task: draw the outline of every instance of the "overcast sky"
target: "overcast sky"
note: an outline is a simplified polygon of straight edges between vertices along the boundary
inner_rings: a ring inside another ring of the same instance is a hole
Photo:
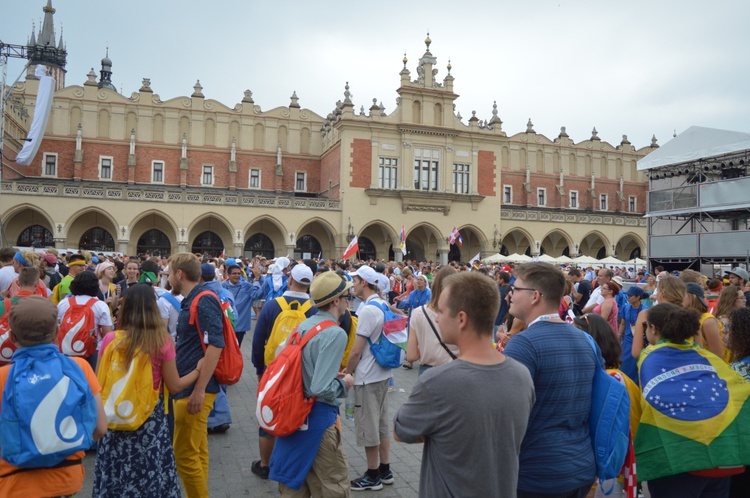
[[[296,90],[301,105],[325,117],[342,97],[346,80],[350,85],[356,109],[370,107],[373,97],[384,103],[387,113],[394,111],[404,51],[414,79],[417,61],[425,51],[424,38],[429,30],[441,82],[450,57],[457,108],[466,121],[475,109],[479,118],[488,120],[495,100],[507,135],[523,132],[530,117],[537,132],[554,139],[563,125],[576,143],[588,139],[595,125],[601,138],[617,146],[625,133],[637,149],[649,144],[653,133],[662,145],[676,133],[695,125],[750,132],[750,28],[750,1],[691,1],[687,0],[606,2],[560,0],[474,1],[290,1],[268,2],[231,0],[158,0],[144,3],[83,0],[54,0],[57,39],[62,25],[68,52],[66,85],[82,85],[91,67],[98,74],[107,45],[113,64],[113,83],[126,97],[139,90],[143,76],[151,79],[151,87],[163,100],[190,95],[198,78],[205,96],[233,108],[248,88],[263,110],[289,105],[291,93]],[[26,44],[34,21],[38,29],[46,0],[3,0],[0,37],[4,43]],[[24,62],[12,59],[8,72],[9,85],[19,74]]]

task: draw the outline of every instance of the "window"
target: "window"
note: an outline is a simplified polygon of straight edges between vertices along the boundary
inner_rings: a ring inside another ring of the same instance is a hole
[[[468,194],[470,190],[470,164],[453,164],[453,188],[455,193]]]
[[[431,190],[436,191],[438,188],[438,176],[440,153],[438,150],[428,149],[422,149],[416,148],[414,151],[415,155],[414,166],[414,188],[418,190]]]
[[[102,180],[112,180],[112,163],[113,157],[100,157],[99,170],[99,178]]]
[[[571,190],[569,194],[569,207],[572,209],[577,209],[579,208],[578,201],[578,192],[573,190]]]
[[[296,172],[295,179],[295,191],[300,192],[307,192],[306,185],[306,172]]]
[[[204,165],[203,167],[202,180],[202,184],[205,185],[213,185],[213,166],[208,165]]]
[[[42,177],[43,176],[57,177],[57,158],[58,157],[56,153],[44,153],[44,161]]]
[[[607,201],[607,194],[601,194],[600,197],[600,210],[602,211],[606,211],[608,210]]]
[[[629,212],[636,212],[637,210],[637,197],[635,196],[629,196]]]
[[[503,189],[503,203],[508,204],[512,204],[512,186],[508,185],[505,185]]]
[[[254,189],[261,189],[261,169],[250,169],[249,184],[249,188]]]
[[[393,189],[397,188],[398,168],[398,158],[379,157],[378,184],[378,188],[389,189]]]
[[[164,183],[164,161],[152,161],[152,183]]]
[[[546,189],[544,188],[538,188],[537,190],[538,206],[546,206]]]

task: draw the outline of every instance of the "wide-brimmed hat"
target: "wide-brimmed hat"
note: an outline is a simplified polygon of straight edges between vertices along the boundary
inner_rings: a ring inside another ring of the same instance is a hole
[[[310,288],[311,299],[316,307],[321,307],[329,303],[336,298],[348,292],[352,285],[351,283],[332,271],[327,271],[315,277]]]

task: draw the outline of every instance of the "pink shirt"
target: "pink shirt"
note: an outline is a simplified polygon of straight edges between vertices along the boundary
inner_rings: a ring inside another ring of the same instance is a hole
[[[613,305],[609,315],[609,317],[602,317],[607,320],[613,331],[617,336],[619,333],[618,321],[619,309],[617,303],[613,301]],[[597,305],[593,310],[593,313],[602,316],[601,313],[602,304]]]
[[[159,389],[160,393],[162,391],[161,384],[162,379],[161,368],[164,361],[174,360],[176,356],[174,343],[170,338],[161,349],[157,358],[152,357],[151,360],[152,365],[153,385],[154,389]],[[109,332],[104,338],[101,345],[100,354],[106,349],[107,345],[111,343],[115,336],[115,332]]]

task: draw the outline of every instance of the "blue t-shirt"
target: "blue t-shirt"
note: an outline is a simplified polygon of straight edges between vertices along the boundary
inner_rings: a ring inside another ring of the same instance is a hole
[[[504,322],[508,312],[509,308],[508,303],[506,300],[510,287],[510,285],[502,285],[498,287],[500,295],[500,307],[495,321],[495,325],[498,326]]]
[[[534,381],[536,401],[532,409],[526,434],[521,447],[518,489],[530,493],[563,493],[577,489],[594,481],[596,470],[588,423],[594,374],[597,367],[597,358],[583,332],[568,323],[537,322],[510,340],[504,351],[506,355],[524,364],[529,370]]]
[[[190,324],[190,307],[197,293],[208,290],[205,284],[198,284],[181,303],[176,332],[176,365],[178,372],[181,377],[186,375],[196,368],[198,362],[205,354],[201,343],[204,339],[200,335],[196,326]],[[204,334],[208,339],[208,344],[220,348],[225,348],[223,333],[223,313],[218,298],[214,296],[203,296],[198,303],[197,314],[197,320]],[[219,393],[219,385],[213,375],[206,387],[206,393]],[[194,389],[192,385],[180,393],[172,394],[173,398],[178,399],[189,397]]]

